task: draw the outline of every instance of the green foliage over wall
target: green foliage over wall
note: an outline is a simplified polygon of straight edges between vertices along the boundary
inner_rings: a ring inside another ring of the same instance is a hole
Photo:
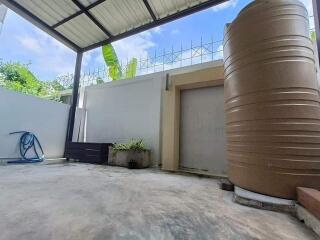
[[[54,100],[58,100],[58,91],[64,90],[63,86],[56,81],[51,82],[45,82],[38,80],[36,76],[29,70],[28,65],[24,65],[20,63],[16,63],[6,62],[0,61],[0,86],[8,89],[36,96],[49,98]]]
[[[107,44],[102,47],[102,51],[105,62],[108,67],[109,72],[109,76],[110,76],[112,80],[118,80],[120,79],[122,75],[121,66],[120,66],[118,58],[114,49],[112,45],[111,44]]]
[[[310,36],[313,41],[316,41],[316,32],[314,31],[312,31],[310,35],[312,36]]]
[[[126,67],[126,78],[132,78],[136,76],[137,63],[137,59],[136,58],[132,58],[131,60]]]
[[[129,62],[125,69],[125,72],[123,72],[116,53],[114,48],[111,44],[107,44],[102,47],[102,52],[105,62],[108,67],[109,74],[110,78],[114,81],[126,78],[132,78],[136,76],[137,64],[137,60],[136,58],[132,58]]]

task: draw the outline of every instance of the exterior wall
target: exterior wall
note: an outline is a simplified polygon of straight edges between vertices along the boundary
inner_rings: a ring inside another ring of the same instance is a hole
[[[33,132],[39,139],[43,148],[46,158],[54,158],[63,156],[69,110],[69,106],[64,104],[35,97],[0,88],[0,111],[1,115],[0,134],[0,159],[9,158],[15,158],[20,157],[19,149],[18,147],[19,135],[9,135],[10,132],[19,131],[23,130]]]
[[[162,80],[163,74],[153,74],[133,79],[107,83],[86,88],[84,100],[84,107],[87,111],[87,117],[85,133],[85,142],[97,142],[120,143],[126,142],[132,139],[143,139],[148,147],[151,151],[151,157],[153,165],[157,165],[159,161],[160,135],[160,115]]]
[[[157,166],[161,161],[161,157],[162,133],[161,129],[162,125],[162,99],[164,92],[166,81],[166,74],[181,74],[196,71],[200,69],[210,69],[218,64],[221,65],[222,61],[217,62],[211,62],[173,70],[141,76],[128,80],[116,81],[88,87],[85,88],[83,100],[78,103],[82,105],[86,112],[86,120],[84,132],[84,141],[89,142],[126,142],[133,138],[142,138],[151,150],[151,155],[153,166]]]
[[[162,133],[163,138],[162,139],[162,169],[166,170],[175,171],[179,170],[179,159],[180,123],[180,91],[186,89],[193,89],[212,86],[219,86],[223,85],[224,79],[224,70],[222,61],[217,61],[213,67],[187,73],[177,74],[170,76],[170,86],[168,90],[164,92],[163,100]]]

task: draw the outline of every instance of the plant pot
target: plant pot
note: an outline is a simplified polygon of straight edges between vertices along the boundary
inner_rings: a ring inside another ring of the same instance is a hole
[[[150,166],[150,152],[149,150],[139,151],[130,150],[120,151],[114,151],[111,146],[109,150],[108,165],[125,167],[134,168],[146,168]]]

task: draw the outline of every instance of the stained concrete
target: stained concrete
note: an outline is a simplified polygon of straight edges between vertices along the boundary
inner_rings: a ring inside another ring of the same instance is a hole
[[[297,205],[297,217],[313,230],[319,237],[320,239],[320,219],[319,219],[316,217],[306,209],[303,207],[299,205]]]
[[[280,239],[301,240],[318,239],[314,233],[293,217],[285,214],[255,209],[239,205],[232,202],[232,193],[221,191],[218,186],[218,181],[211,179],[171,174],[154,170],[129,170],[124,168],[78,164],[58,164],[50,165],[0,166],[0,240],[19,240],[23,239],[38,240],[47,239],[75,240],[83,239],[87,240],[118,239],[211,239]]]

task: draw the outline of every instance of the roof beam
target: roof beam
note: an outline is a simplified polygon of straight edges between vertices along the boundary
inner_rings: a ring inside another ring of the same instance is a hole
[[[47,24],[39,18],[16,2],[12,0],[0,0],[0,2],[7,6],[7,7],[32,23],[44,31],[51,36],[58,40],[71,49],[77,52],[81,51],[81,48],[71,41],[64,36],[49,25]]]
[[[112,37],[112,35],[97,19],[84,7],[86,6],[84,6],[77,0],[72,0],[73,3],[81,10],[82,10],[83,13],[88,17],[89,17],[92,22],[102,31],[109,37]]]
[[[149,0],[143,0],[144,4],[153,20],[154,21],[158,20],[157,19],[148,1]]]
[[[82,49],[85,52],[93,49],[113,42],[130,36],[150,29],[166,23],[168,23],[175,20],[192,14],[196,12],[204,10],[211,7],[222,3],[227,1],[229,0],[207,0],[207,1],[181,11],[160,19],[157,19],[154,21],[130,30],[107,39],[91,45]]]
[[[67,130],[67,134],[66,143],[71,142],[72,142],[73,135],[74,129],[75,116],[76,110],[78,104],[79,84],[80,86],[81,71],[82,59],[83,55],[80,51],[80,53],[77,53],[75,70],[74,74],[74,78],[72,94],[72,99],[71,106],[69,110],[69,114]]]
[[[81,10],[77,12],[64,19],[53,25],[51,26],[54,28],[56,28],[61,25],[67,22],[80,15],[85,12],[82,10]],[[93,8],[102,3],[106,1],[107,0],[99,0],[86,7],[85,8],[86,11],[88,11]]]

